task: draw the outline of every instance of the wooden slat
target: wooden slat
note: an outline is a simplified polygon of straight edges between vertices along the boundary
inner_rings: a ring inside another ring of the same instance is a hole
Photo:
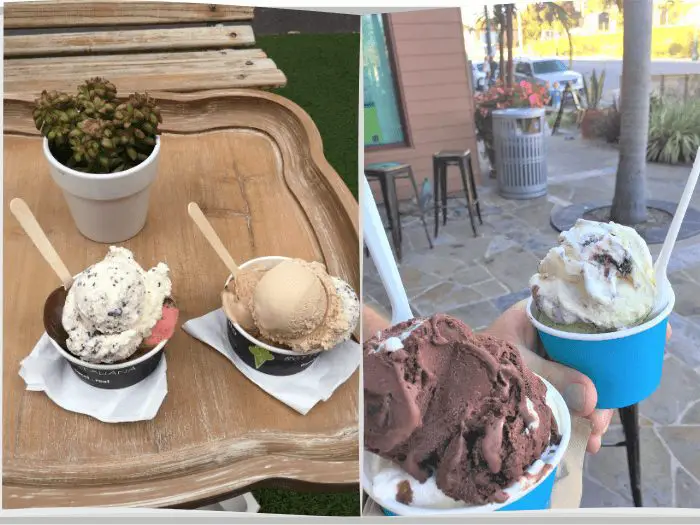
[[[249,20],[253,18],[253,8],[225,5],[188,3],[144,2],[127,0],[94,2],[89,2],[78,0],[49,1],[6,3],[4,7],[4,25],[5,29],[64,27],[129,25],[146,25],[180,23],[224,22]]]
[[[238,57],[233,51],[225,54],[214,52],[205,60],[198,58],[187,60],[184,53],[174,53],[166,60],[153,59],[156,55],[113,55],[100,63],[72,61],[66,64],[65,59],[55,59],[52,64],[47,60],[5,60],[5,93],[37,95],[43,90],[61,90],[71,92],[85,79],[96,76],[106,77],[116,85],[120,93],[155,91],[185,92],[218,89],[259,87],[268,88],[283,86],[287,79],[270,58]]]
[[[267,58],[267,54],[259,48],[244,48],[246,49],[194,51],[165,53],[155,53],[120,55],[99,55],[62,57],[59,59],[55,57],[31,58],[17,58],[5,61],[6,67],[13,71],[20,71],[28,67],[42,67],[51,68],[58,64],[63,67],[73,67],[77,65],[87,67],[100,68],[111,65],[117,62],[125,67],[130,67],[136,65],[151,65],[156,64],[161,65],[178,63],[184,66],[198,62],[224,62],[250,58]]]
[[[220,27],[196,27],[164,29],[105,31],[8,36],[4,37],[4,52],[6,57],[29,57],[98,54],[161,51],[195,50],[228,48],[254,45],[255,39],[252,27],[243,25]]]

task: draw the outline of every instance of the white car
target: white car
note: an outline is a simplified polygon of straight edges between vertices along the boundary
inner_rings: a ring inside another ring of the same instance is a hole
[[[570,70],[565,62],[556,58],[516,58],[514,69],[516,83],[524,80],[538,84],[544,84],[549,81],[550,88],[553,87],[555,82],[559,82],[559,87],[563,91],[567,83],[570,83],[572,88],[576,90],[580,97],[585,97],[584,90],[583,77],[580,73]]]

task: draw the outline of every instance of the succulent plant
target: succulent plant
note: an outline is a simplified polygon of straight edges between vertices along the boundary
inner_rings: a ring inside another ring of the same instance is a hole
[[[48,141],[52,153],[59,162],[71,168],[88,173],[110,173],[125,170],[135,166],[146,160],[153,150],[162,120],[161,112],[154,99],[146,94],[133,94],[123,101],[117,100],[117,88],[105,78],[96,77],[87,80],[78,87],[76,95],[53,91],[44,91],[35,101],[33,116],[36,127]]]

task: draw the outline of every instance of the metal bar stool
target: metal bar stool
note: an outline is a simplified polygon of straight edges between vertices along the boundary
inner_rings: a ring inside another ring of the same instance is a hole
[[[375,163],[365,166],[365,174],[369,181],[374,178],[379,180],[386,210],[389,227],[392,235],[392,239],[398,260],[402,260],[402,240],[401,223],[398,200],[396,190],[396,180],[402,178],[408,178],[411,182],[420,212],[420,216],[431,250],[433,245],[428,229],[423,208],[411,165],[397,162],[386,162],[384,163]]]
[[[450,151],[444,150],[433,155],[435,219],[435,237],[438,237],[440,207],[442,207],[443,217],[443,226],[447,221],[447,167],[453,165],[459,166],[472,228],[474,236],[478,236],[474,215],[478,215],[479,223],[483,225],[472,166],[470,150],[458,151]],[[467,178],[467,169],[469,174]]]
[[[642,507],[640,450],[639,435],[638,406],[637,404],[618,409],[619,416],[622,424],[625,440],[621,442],[608,444],[603,444],[604,447],[615,447],[626,446],[627,458],[630,480],[632,496],[635,507]]]

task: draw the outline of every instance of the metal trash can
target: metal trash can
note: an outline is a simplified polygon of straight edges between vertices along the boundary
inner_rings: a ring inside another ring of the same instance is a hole
[[[496,110],[492,112],[493,135],[495,154],[496,174],[499,194],[505,198],[514,199],[529,199],[547,195],[547,176],[545,130],[545,108],[512,108],[514,109]]]

